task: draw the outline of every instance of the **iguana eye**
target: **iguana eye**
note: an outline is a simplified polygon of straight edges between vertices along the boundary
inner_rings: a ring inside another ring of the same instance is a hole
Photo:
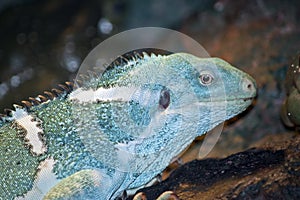
[[[165,109],[169,106],[170,102],[170,94],[168,90],[164,89],[163,89],[160,94],[159,105],[160,108]]]
[[[213,75],[208,72],[202,72],[199,77],[200,81],[201,84],[204,85],[209,85],[213,82],[214,78]]]

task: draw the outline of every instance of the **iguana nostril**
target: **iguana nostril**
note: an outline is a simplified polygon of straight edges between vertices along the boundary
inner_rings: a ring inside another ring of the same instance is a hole
[[[248,93],[249,92],[254,92],[256,91],[255,86],[252,80],[251,80],[247,78],[243,78],[242,83],[242,89],[243,91]]]

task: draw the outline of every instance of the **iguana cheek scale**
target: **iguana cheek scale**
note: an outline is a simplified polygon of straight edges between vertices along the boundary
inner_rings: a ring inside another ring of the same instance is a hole
[[[192,142],[194,138],[205,133],[225,120],[230,118],[245,110],[251,103],[256,94],[256,83],[250,76],[218,58],[198,58],[192,55],[184,53],[177,53],[166,56],[145,54],[140,58],[134,58],[121,66],[117,64],[103,73],[100,77],[91,77],[79,87],[69,92],[60,92],[46,93],[47,98],[42,95],[24,102],[24,107],[15,105],[15,111],[8,111],[7,115],[0,118],[0,199],[115,199],[125,190],[129,190],[146,185],[168,165],[172,159],[182,151]],[[66,91],[71,88],[68,82],[64,87]],[[56,95],[52,93],[61,93]]]

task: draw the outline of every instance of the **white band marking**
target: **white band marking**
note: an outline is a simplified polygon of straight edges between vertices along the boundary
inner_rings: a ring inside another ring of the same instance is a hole
[[[26,132],[25,138],[28,142],[32,149],[32,152],[36,153],[38,155],[45,153],[46,149],[45,145],[43,145],[43,143],[39,137],[39,134],[43,133],[43,129],[38,127],[38,123],[35,119],[35,118],[30,115],[23,109],[15,109],[17,110],[13,112],[13,118],[16,122],[16,123],[24,128]]]
[[[103,88],[99,88],[96,90],[91,89],[85,90],[81,90],[83,89],[79,88],[72,92],[69,96],[70,100],[77,100],[81,103],[87,102],[106,101],[111,101],[116,100],[123,101],[127,101],[131,100],[132,95],[138,90],[141,90],[137,87],[114,87],[112,88],[106,88],[108,89]]]

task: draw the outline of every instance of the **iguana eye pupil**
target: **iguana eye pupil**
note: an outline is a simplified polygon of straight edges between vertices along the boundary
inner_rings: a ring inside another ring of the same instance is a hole
[[[211,84],[214,79],[214,78],[211,74],[205,73],[206,74],[202,74],[199,76],[201,84],[206,85],[207,85]]]
[[[170,94],[168,90],[164,89],[163,89],[160,94],[159,105],[161,108],[165,109],[169,106],[170,102]]]

